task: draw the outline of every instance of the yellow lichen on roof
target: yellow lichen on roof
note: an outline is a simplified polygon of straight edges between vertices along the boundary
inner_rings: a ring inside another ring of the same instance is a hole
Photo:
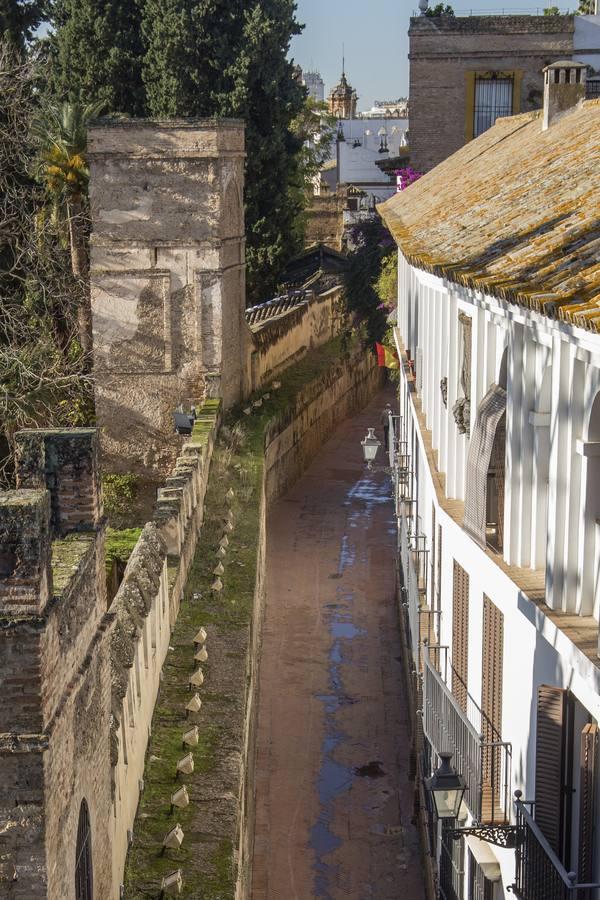
[[[587,101],[542,132],[540,112],[498,119],[495,125],[378,209],[409,263],[455,282],[485,292],[594,331],[600,331],[600,100]]]

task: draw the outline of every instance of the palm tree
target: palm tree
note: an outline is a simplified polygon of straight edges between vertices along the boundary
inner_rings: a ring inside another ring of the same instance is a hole
[[[86,155],[88,123],[102,112],[104,102],[85,105],[75,102],[65,102],[59,105],[48,105],[32,124],[32,135],[39,144],[38,175],[44,183],[51,203],[52,213],[58,232],[67,235],[71,254],[71,265],[74,276],[88,282],[89,264],[86,242],[86,218],[85,214],[89,177],[89,172]],[[80,343],[84,352],[89,353],[92,348],[92,325],[89,286],[86,282],[85,299],[78,309],[78,327]]]

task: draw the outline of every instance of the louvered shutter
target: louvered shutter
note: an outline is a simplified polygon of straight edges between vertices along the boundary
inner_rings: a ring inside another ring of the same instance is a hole
[[[431,548],[431,596],[430,601],[431,609],[435,609],[436,595],[436,519],[435,506],[432,502],[431,538],[430,544]]]
[[[489,815],[495,814],[499,802],[502,758],[500,747],[488,746],[501,740],[502,720],[503,654],[503,614],[485,594],[483,600],[482,678],[482,732],[485,743],[483,758],[483,770],[484,786],[489,789],[483,793],[489,802]]]
[[[442,558],[442,528],[440,524],[438,524],[438,537],[437,560],[437,609],[441,611],[441,580]]]
[[[469,574],[454,560],[453,579],[453,602],[452,675],[452,691],[463,712],[467,711],[468,650],[468,616],[469,594]]]
[[[595,777],[598,746],[598,724],[586,724],[581,734],[580,761],[580,793],[579,826],[578,877],[579,882],[591,882],[593,878],[594,820],[595,794]]]
[[[563,819],[563,791],[565,771],[565,749],[567,702],[567,690],[542,684],[538,689],[536,752],[535,775],[535,819],[553,850],[560,856]]]

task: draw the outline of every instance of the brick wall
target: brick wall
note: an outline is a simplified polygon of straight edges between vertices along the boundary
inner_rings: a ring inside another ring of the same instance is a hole
[[[106,581],[104,563],[104,532],[95,435],[89,428],[62,431],[28,431],[17,436],[19,489],[0,495],[0,675],[2,689],[0,701],[0,896],[14,900],[42,898],[49,900],[74,900],[76,835],[81,801],[85,796],[91,817],[95,896],[111,897],[111,870],[109,832],[111,794],[109,743],[111,677],[106,644]]]
[[[467,108],[467,73],[479,71],[519,71],[522,75],[520,89],[520,112],[542,107],[543,67],[559,58],[571,57],[573,50],[573,16],[490,16],[486,17],[468,17],[412,18],[409,32],[410,84],[410,139],[411,165],[419,171],[428,171],[464,145]]]

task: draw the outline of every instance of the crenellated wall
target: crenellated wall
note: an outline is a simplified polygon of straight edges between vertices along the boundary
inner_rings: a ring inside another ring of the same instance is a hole
[[[343,291],[341,286],[336,286],[322,293],[309,292],[305,300],[288,310],[250,325],[253,345],[250,364],[252,390],[258,390],[261,385],[272,379],[301,358],[309,351],[326,343],[338,334],[342,325],[343,311]]]
[[[145,527],[128,561],[122,581],[110,608],[111,720],[112,820],[112,843],[113,899],[118,900],[129,843],[142,788],[146,754],[154,709],[160,689],[161,673],[169,648],[169,639],[178,614],[181,598],[202,525],[211,457],[221,415],[219,401],[210,401],[201,409],[190,440],[185,443],[172,471],[159,491],[154,518]]]

